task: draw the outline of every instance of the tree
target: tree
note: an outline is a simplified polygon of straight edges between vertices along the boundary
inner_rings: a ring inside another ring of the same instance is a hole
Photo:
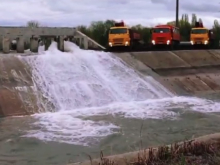
[[[197,18],[196,14],[192,14],[191,26],[195,26],[196,21],[197,23]]]
[[[189,41],[190,37],[190,33],[191,25],[189,22],[189,18],[187,14],[183,14],[181,20],[179,22],[179,26],[180,30],[181,40],[185,41]]]
[[[202,19],[200,17],[199,19],[199,23],[203,23]]]
[[[91,33],[90,29],[86,26],[80,25],[82,26],[78,26],[77,29],[79,31],[90,37],[91,37]]]
[[[214,23],[213,28],[212,28],[214,33],[215,39],[214,44],[215,42],[215,47],[216,47],[220,46],[219,42],[220,40],[220,34],[219,36],[220,32],[220,25],[218,21],[219,20],[214,20]]]
[[[40,26],[40,23],[37,21],[32,20],[27,22],[27,27],[34,28],[36,28]]]
[[[131,29],[138,31],[142,37],[143,41],[146,43],[148,43],[150,41],[151,37],[150,29],[152,28],[145,27],[139,24],[135,26],[130,27],[132,28]]]
[[[106,46],[108,38],[108,30],[114,25],[115,21],[111,20],[107,20],[104,22],[102,21],[92,22],[90,26],[89,27],[90,32],[91,30],[91,36],[89,36],[95,40],[95,41],[104,46]]]

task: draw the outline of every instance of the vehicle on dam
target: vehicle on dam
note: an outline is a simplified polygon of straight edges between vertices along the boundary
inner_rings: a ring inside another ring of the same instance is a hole
[[[132,50],[136,48],[140,45],[141,45],[141,35],[136,31],[126,26],[125,25],[123,21],[119,22],[116,22],[114,26],[109,29],[108,34],[108,50],[112,50],[115,48],[127,48],[130,50]]]
[[[152,48],[157,48],[163,46],[165,46],[171,48],[171,49],[176,48],[179,46],[180,42],[180,33],[179,28],[176,27],[171,25],[158,25],[151,29],[151,40]]]
[[[196,22],[194,27],[191,29],[190,36],[190,42],[192,46],[196,48],[196,47],[200,47],[209,48],[213,45],[214,41],[214,34],[213,30],[207,29],[209,28],[204,27],[202,22]]]
[[[117,48],[124,48],[126,49],[121,49],[120,50],[133,51],[133,50],[138,51],[145,50],[143,51],[159,50],[163,50],[162,47],[166,48],[171,49],[179,48],[180,42],[180,35],[179,28],[176,27],[171,25],[158,25],[151,29],[151,42],[147,43],[143,42],[141,34],[140,34],[136,31],[126,26],[125,25],[123,21],[118,23],[117,24],[116,22],[114,26],[109,29],[108,34],[108,51],[119,50],[119,49]]]

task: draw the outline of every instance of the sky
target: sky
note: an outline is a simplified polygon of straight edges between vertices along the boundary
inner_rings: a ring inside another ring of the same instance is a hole
[[[123,20],[128,25],[142,24],[144,26],[153,26],[160,23],[161,24],[175,20],[175,4],[176,0],[1,0],[0,7],[0,26],[21,26],[25,25],[27,21],[35,20],[46,26],[63,26],[74,27],[80,25],[89,25],[93,21],[112,19],[118,21]],[[220,20],[220,0],[199,0],[195,1],[191,0],[180,0],[180,16],[185,13],[190,14],[195,13],[198,17],[202,18],[204,26],[211,27],[215,19]]]

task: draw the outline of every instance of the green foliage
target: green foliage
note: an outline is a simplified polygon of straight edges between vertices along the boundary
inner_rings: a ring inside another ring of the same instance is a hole
[[[214,44],[215,42],[215,47],[219,46],[220,44],[219,45],[220,37],[220,26],[218,21],[216,19],[214,22],[213,29],[215,36],[215,40]]]
[[[35,28],[40,26],[40,23],[38,21],[30,20],[32,21],[28,21],[26,26],[31,28]]]
[[[92,22],[90,26],[87,27],[82,25],[80,26],[78,26],[78,30],[90,37],[100,44],[104,46],[106,46],[108,42],[108,32],[109,28],[113,26],[115,22],[114,20],[107,20],[105,21],[100,21]],[[179,25],[181,37],[182,42],[183,41],[189,41],[190,39],[190,31],[193,26],[194,26],[196,21],[198,21],[202,22],[202,20],[201,18],[197,18],[196,14],[192,14],[192,18],[191,22],[190,22],[188,14],[183,14],[181,19],[179,21]],[[139,25],[132,26],[131,29],[135,29],[136,30],[140,33],[144,42],[147,43],[151,40],[151,36],[150,31],[151,27],[145,27],[139,24]],[[218,21],[216,20],[214,21],[213,30],[217,35],[216,36],[216,42],[214,43],[218,44],[218,42],[220,39],[220,30],[220,26]],[[175,21],[171,21],[173,22],[166,23],[168,24],[175,25]]]
[[[88,27],[82,25],[77,27],[77,29],[83,33],[96,41],[97,42],[102,44],[100,45],[106,46],[108,38],[108,30],[114,25],[115,21],[111,20],[107,20],[104,22],[102,21],[92,22],[90,26]]]
[[[131,29],[138,31],[142,37],[143,41],[146,43],[148,43],[150,40],[150,35],[151,37],[150,30],[152,28],[144,27],[143,26],[139,24],[140,25],[132,26]]]
[[[183,41],[189,41],[190,39],[190,30],[192,26],[192,24],[190,24],[188,15],[187,14],[183,14],[181,20],[179,20],[179,24],[181,39]]]

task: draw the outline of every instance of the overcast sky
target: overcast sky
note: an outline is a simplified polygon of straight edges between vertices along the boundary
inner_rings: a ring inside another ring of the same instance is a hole
[[[175,0],[0,0],[0,25],[6,25],[13,26],[25,25],[27,21],[32,20],[36,20],[47,26],[76,26],[81,24],[88,25],[92,21],[104,20],[109,19],[120,20],[124,20],[126,24],[132,25],[137,24],[141,24],[145,26],[151,26],[160,23],[165,23],[169,21],[175,20]],[[195,1],[191,0],[180,0],[180,16],[184,13],[193,14],[191,13],[196,13],[198,17],[201,17],[203,21],[205,26],[212,27],[214,19],[220,18],[220,0],[199,0]]]

